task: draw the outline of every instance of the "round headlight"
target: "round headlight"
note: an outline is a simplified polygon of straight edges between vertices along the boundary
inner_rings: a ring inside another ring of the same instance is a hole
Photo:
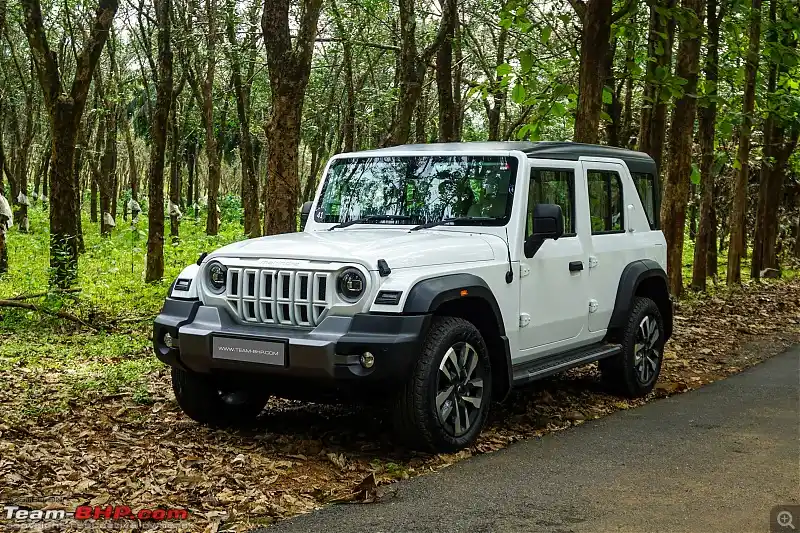
[[[349,268],[340,273],[337,280],[337,291],[341,298],[348,302],[353,303],[357,301],[363,294],[366,288],[366,279],[359,269]]]
[[[213,292],[219,293],[223,291],[226,285],[227,269],[225,266],[218,262],[212,262],[207,269],[207,278],[209,286]]]

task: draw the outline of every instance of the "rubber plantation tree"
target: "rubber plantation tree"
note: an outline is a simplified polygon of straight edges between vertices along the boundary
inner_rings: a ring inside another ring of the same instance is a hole
[[[787,163],[798,141],[798,122],[789,106],[796,101],[786,94],[788,68],[797,64],[797,39],[791,30],[800,20],[800,11],[796,15],[784,7],[780,20],[777,15],[779,0],[770,0],[769,13],[769,25],[766,31],[764,57],[768,59],[769,69],[766,99],[767,115],[763,129],[763,155],[760,173],[760,182],[756,213],[753,249],[751,260],[751,278],[759,279],[763,269],[779,270],[777,244],[779,219],[780,195]]]
[[[290,0],[265,0],[262,16],[262,30],[267,52],[272,106],[270,116],[266,125],[268,178],[264,193],[264,233],[268,235],[297,231],[296,208],[300,191],[300,182],[298,172],[298,151],[300,140],[302,110],[309,78],[318,21],[323,0],[301,0],[298,24],[290,21]],[[296,35],[293,42],[289,28],[293,28]]]
[[[150,163],[148,177],[148,200],[149,204],[147,254],[145,278],[146,282],[154,282],[163,278],[164,270],[164,177],[166,138],[171,105],[173,100],[173,59],[171,45],[171,0],[155,0],[158,47],[158,69],[152,74],[157,75],[156,84],[156,104],[152,119],[151,136]]]
[[[217,60],[217,44],[220,37],[217,26],[218,20],[217,0],[204,0],[204,7],[207,29],[205,33],[205,57],[196,51],[187,50],[185,55],[190,57],[184,66],[187,73],[187,79],[201,112],[201,120],[205,133],[205,151],[208,163],[207,198],[207,210],[206,235],[217,235],[219,231],[218,196],[222,174],[220,142],[224,136],[225,116],[227,109],[227,101],[225,97],[219,131],[215,131],[215,108],[220,104],[215,100],[214,87]],[[187,33],[191,33],[192,16],[202,15],[197,1],[190,1],[191,11],[186,18],[187,26]],[[200,79],[199,74],[202,65],[205,74]],[[195,64],[191,64],[194,57]],[[203,66],[201,59],[205,60]]]
[[[749,25],[750,30],[747,59],[745,69],[745,81],[742,116],[742,123],[740,127],[738,152],[735,165],[736,171],[734,178],[733,199],[730,216],[730,238],[727,273],[727,285],[739,284],[741,280],[741,262],[745,255],[746,249],[746,225],[747,197],[751,135],[759,59],[761,28],[761,0],[752,0]]]
[[[696,110],[696,91],[698,79],[701,38],[703,30],[703,0],[683,0],[681,6],[680,43],[677,56],[676,75],[685,81],[682,93],[675,101],[671,120],[669,150],[671,161],[664,187],[664,196],[661,208],[661,222],[667,243],[667,271],[669,275],[670,293],[679,297],[683,289],[682,277],[682,259],[687,205],[689,198],[689,190],[693,132]]]
[[[632,11],[636,4],[636,0],[628,0],[618,13],[612,13],[613,0],[569,0],[582,24],[579,75],[579,92],[577,112],[575,122],[573,140],[577,142],[598,143],[604,83],[607,77],[607,56],[610,50],[611,25]]]
[[[118,0],[100,0],[93,21],[82,50],[77,54],[74,77],[70,87],[66,85],[62,76],[56,51],[51,49],[45,28],[39,0],[21,0],[23,10],[25,31],[48,113],[52,147],[52,161],[50,167],[50,252],[51,283],[60,287],[67,287],[76,280],[78,266],[79,200],[79,185],[73,174],[73,165],[77,135],[90,87],[93,73],[109,34],[109,30],[118,7]]]
[[[638,140],[638,149],[649,154],[656,162],[658,172],[662,173],[662,163],[667,124],[666,119],[670,93],[668,86],[670,75],[675,24],[674,13],[676,0],[649,0],[650,18],[648,38],[648,56],[646,64],[645,82]]]
[[[709,250],[716,245],[716,217],[714,201],[714,189],[715,175],[714,171],[717,112],[717,97],[718,93],[720,26],[731,0],[707,0],[707,38],[703,85],[705,97],[698,111],[699,118],[700,176],[700,214],[695,246],[691,285],[694,290],[705,291],[707,278],[709,274]]]
[[[422,94],[425,75],[429,64],[450,33],[451,19],[450,13],[454,12],[452,5],[457,0],[443,0],[443,13],[446,14],[440,23],[435,39],[419,54],[416,33],[417,18],[415,12],[416,0],[399,0],[399,18],[401,47],[398,70],[399,84],[399,98],[397,106],[397,111],[390,126],[388,135],[382,144],[388,146],[406,144],[409,140],[413,115]]]
[[[249,34],[242,44],[238,42],[236,34],[235,0],[228,0],[226,6],[226,33],[229,45],[227,49],[236,101],[240,132],[240,156],[242,175],[242,199],[244,215],[244,230],[246,235],[253,238],[261,235],[261,223],[259,213],[258,179],[250,125],[250,99],[256,61],[256,37],[257,33],[256,20],[259,4],[258,0],[252,1],[247,12],[249,27]],[[248,67],[243,80],[241,58],[246,54]]]

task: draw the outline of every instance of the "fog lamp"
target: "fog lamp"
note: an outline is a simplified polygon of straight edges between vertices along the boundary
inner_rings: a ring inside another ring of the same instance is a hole
[[[374,364],[374,355],[369,351],[363,353],[360,357],[360,362],[361,366],[367,369],[372,368]]]

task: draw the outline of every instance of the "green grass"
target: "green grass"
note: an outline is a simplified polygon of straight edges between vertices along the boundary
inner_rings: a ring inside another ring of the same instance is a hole
[[[99,227],[84,212],[82,222],[86,251],[79,258],[78,281],[79,293],[26,300],[51,311],[63,310],[91,323],[115,325],[95,333],[74,323],[32,310],[0,308],[0,373],[20,371],[31,372],[40,378],[20,381],[26,386],[18,392],[24,399],[24,415],[38,417],[63,411],[72,397],[130,394],[137,403],[147,404],[151,402],[145,377],[163,365],[153,356],[151,346],[151,320],[158,313],[171,283],[184,267],[196,261],[199,254],[244,238],[241,224],[223,219],[220,235],[213,237],[206,236],[204,213],[198,220],[186,215],[180,225],[181,240],[178,244],[165,243],[165,272],[163,281],[149,284],[144,282],[147,227],[144,214],[136,228],[119,218],[118,225],[106,239],[99,235]],[[20,234],[15,226],[8,234],[9,271],[0,277],[0,299],[46,292],[48,288],[49,260],[48,212],[35,205],[30,211],[31,234]],[[52,378],[67,383],[64,397],[48,397],[47,380]],[[165,229],[169,233],[169,220]]]
[[[77,286],[83,289],[77,299],[84,309],[116,317],[151,315],[159,310],[169,285],[185,266],[195,262],[200,252],[213,250],[221,246],[244,238],[243,229],[238,223],[223,221],[220,234],[214,237],[205,236],[205,216],[197,220],[185,215],[180,226],[181,239],[178,244],[170,244],[168,235],[164,250],[165,262],[164,281],[146,285],[144,277],[147,231],[145,215],[141,216],[138,227],[134,228],[120,218],[110,237],[100,237],[98,224],[90,222],[88,215],[84,212],[82,222],[86,252],[80,255]],[[30,212],[32,234],[21,234],[14,227],[8,234],[9,260],[9,272],[0,278],[0,298],[47,291],[49,264],[49,234],[48,213],[36,205]],[[165,230],[169,234],[169,220]]]

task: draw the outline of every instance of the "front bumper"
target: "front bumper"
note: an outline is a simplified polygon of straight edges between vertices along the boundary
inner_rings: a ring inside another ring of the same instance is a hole
[[[349,317],[328,316],[313,330],[238,324],[226,311],[214,307],[202,305],[199,301],[168,298],[154,324],[153,342],[157,357],[166,364],[201,373],[232,372],[252,377],[269,376],[326,381],[336,383],[347,381],[377,383],[402,381],[409,375],[418,356],[430,321],[430,315],[380,315],[364,313]],[[222,359],[213,357],[212,338],[216,335],[254,339],[287,341],[286,366],[269,365],[247,360]],[[374,365],[368,369],[360,365],[360,355],[367,351],[374,355]],[[164,333],[169,333],[173,340],[171,348],[164,344]]]

